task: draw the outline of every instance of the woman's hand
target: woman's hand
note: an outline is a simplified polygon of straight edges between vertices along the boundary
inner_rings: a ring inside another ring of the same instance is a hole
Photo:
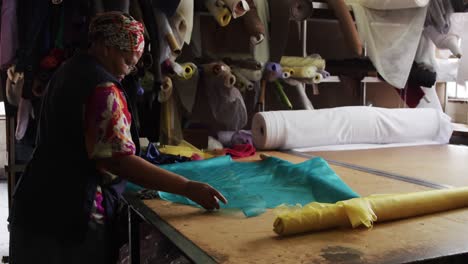
[[[227,204],[226,198],[218,191],[209,185],[201,182],[192,181],[188,181],[186,184],[185,190],[183,195],[202,206],[204,208],[208,210],[220,209],[219,201],[224,202],[222,203]]]

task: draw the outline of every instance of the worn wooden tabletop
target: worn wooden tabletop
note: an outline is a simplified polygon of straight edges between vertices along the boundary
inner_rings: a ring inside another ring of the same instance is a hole
[[[258,217],[246,218],[237,210],[222,210],[210,214],[200,209],[183,205],[179,205],[157,199],[144,201],[145,205],[181,234],[183,238],[192,242],[220,263],[403,263],[425,261],[435,263],[452,258],[462,258],[468,251],[468,209],[463,209],[386,223],[378,223],[370,230],[362,228],[354,229],[339,229],[313,233],[309,233],[287,237],[278,237],[273,231],[274,214],[271,209]],[[401,193],[428,190],[428,187],[378,176],[340,166],[332,166],[333,170],[353,189],[363,196],[379,193]],[[269,154],[295,162],[302,162],[305,158],[277,152],[269,152]],[[247,159],[252,160],[258,159],[258,155]],[[427,166],[436,163],[429,161]],[[387,161],[377,161],[383,164]]]

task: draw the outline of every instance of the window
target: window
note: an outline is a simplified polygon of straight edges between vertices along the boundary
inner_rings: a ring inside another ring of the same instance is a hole
[[[448,82],[446,83],[447,87],[447,95],[449,100],[454,101],[468,101],[468,88],[466,83],[466,81],[464,86],[459,84],[456,83],[458,82]]]

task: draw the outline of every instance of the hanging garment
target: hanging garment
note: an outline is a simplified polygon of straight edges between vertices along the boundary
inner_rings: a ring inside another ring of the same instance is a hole
[[[360,37],[367,47],[368,55],[382,78],[394,87],[401,88],[405,87],[422,32],[427,10],[427,6],[417,8],[413,8],[393,10],[378,10],[366,8],[363,3],[364,0],[347,0],[352,7]]]
[[[451,24],[450,19],[451,14],[454,12],[451,1],[443,0],[433,0],[429,2],[425,25],[426,26],[432,26],[439,32],[443,34],[447,34],[449,32]]]
[[[228,130],[241,130],[247,123],[247,112],[243,97],[238,89],[233,87],[236,81],[235,76],[231,74],[229,66],[222,63],[213,63],[209,64],[203,65],[203,75],[201,84],[205,90],[211,111],[216,121],[224,126]]]
[[[1,6],[1,18],[0,41],[0,69],[4,69],[7,67],[9,67],[16,55],[16,50],[18,46],[18,29],[16,13],[17,0],[3,0]]]
[[[277,158],[271,157],[259,162],[235,162],[228,155],[207,160],[160,166],[162,168],[184,176],[191,180],[206,182],[221,192],[229,201],[227,205],[222,204],[221,208],[240,208],[246,216],[255,216],[264,212],[266,208],[273,208],[283,203],[304,205],[312,201],[333,202],[358,197],[333,171],[323,159],[317,158],[296,164]],[[160,192],[161,198],[174,202],[186,204],[195,205],[192,201],[182,196]]]
[[[379,144],[430,141],[436,141],[442,144],[448,143],[453,130],[448,116],[432,109],[391,109],[361,106],[353,106],[314,110],[277,111],[257,113],[253,118],[252,125],[252,131],[255,147],[259,149],[288,149],[306,147],[329,145],[371,143]]]

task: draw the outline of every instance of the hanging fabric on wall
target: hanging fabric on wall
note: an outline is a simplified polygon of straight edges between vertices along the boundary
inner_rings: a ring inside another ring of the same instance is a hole
[[[242,16],[246,14],[250,9],[249,5],[246,0],[223,0],[223,1],[229,9],[231,12],[233,18],[235,19]]]
[[[195,67],[191,78],[185,79],[187,78],[173,77],[172,80],[174,85],[174,89],[176,90],[181,103],[184,108],[188,113],[192,113],[192,110],[195,102],[198,84],[199,82],[199,70]]]
[[[384,80],[393,86],[399,88],[404,88],[407,81],[412,64],[414,60],[427,12],[427,6],[415,8],[392,10],[376,10],[367,8],[362,5],[360,0],[348,0],[352,7],[360,37],[366,44],[368,55],[377,70]]]
[[[243,21],[244,27],[249,35],[250,36],[250,40],[252,45],[257,45],[263,41],[265,37],[265,28],[261,20],[260,20],[256,6],[253,0],[247,0],[248,5],[250,6],[250,10],[242,17]]]
[[[360,4],[368,8],[379,10],[387,10],[404,9],[422,7],[426,6],[430,1],[431,0],[360,0]]]
[[[172,26],[173,26],[174,30],[183,42],[190,44],[192,33],[193,27],[194,5],[194,0],[181,0],[179,5],[176,10],[174,15],[170,17],[170,21]]]
[[[449,32],[451,24],[450,19],[451,15],[454,11],[452,7],[451,1],[443,0],[433,0],[429,2],[427,14],[425,24],[425,26],[432,26],[439,32],[443,34],[447,34]]]
[[[327,0],[328,4],[334,12],[335,15],[338,19],[340,25],[341,31],[351,52],[356,56],[361,57],[363,50],[363,46],[359,37],[355,24],[346,4],[345,4],[344,0]]]
[[[204,89],[208,98],[207,98],[212,114],[216,121],[224,126],[228,130],[239,130],[247,124],[247,110],[242,96],[239,90],[233,87],[236,81],[235,77],[231,72],[229,66],[222,63],[212,63],[203,65],[203,73],[201,85]]]
[[[5,69],[10,66],[13,61],[15,57],[18,44],[18,39],[16,9],[16,0],[3,0],[1,6],[1,18],[0,41],[0,69]]]

